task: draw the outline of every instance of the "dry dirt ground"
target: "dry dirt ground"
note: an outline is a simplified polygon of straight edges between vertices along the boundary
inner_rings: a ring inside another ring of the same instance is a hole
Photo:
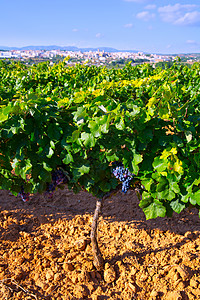
[[[84,191],[76,195],[67,190],[57,190],[51,200],[40,195],[34,195],[29,202],[23,203],[21,199],[11,195],[6,191],[0,191],[0,299],[36,299],[41,300],[101,299],[153,300],[200,299],[200,222],[197,209],[187,210],[178,215],[174,214],[172,218],[160,218],[146,221],[144,214],[138,205],[138,201],[133,191],[125,195],[120,192],[105,201],[103,212],[100,218],[98,235],[99,245],[105,260],[105,269],[101,272],[97,272],[94,267],[90,241],[90,231],[96,199]]]

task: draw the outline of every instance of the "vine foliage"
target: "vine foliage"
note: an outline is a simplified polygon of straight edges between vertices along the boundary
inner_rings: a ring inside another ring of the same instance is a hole
[[[191,205],[200,208],[200,150],[200,66],[197,62],[190,68],[179,64],[175,62],[171,68],[163,70],[146,64],[133,67],[129,63],[122,69],[107,69],[103,67],[80,65],[73,67],[66,67],[65,61],[52,66],[48,63],[43,63],[29,67],[19,63],[8,63],[0,61],[0,189],[10,190],[14,195],[18,195],[23,187],[24,193],[42,193],[48,189],[52,181],[52,173],[58,170],[62,170],[67,178],[67,186],[75,192],[83,189],[99,198],[117,187],[119,183],[112,173],[112,162],[120,162],[134,175],[130,184],[133,189],[139,185],[143,191],[139,206],[143,209],[147,219],[159,217],[171,216],[173,211],[179,213],[185,208]]]

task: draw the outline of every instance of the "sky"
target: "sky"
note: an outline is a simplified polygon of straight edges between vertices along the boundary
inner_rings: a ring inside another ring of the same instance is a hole
[[[34,45],[42,45],[75,46],[80,48],[91,47],[111,47],[120,50],[133,50],[151,53],[171,54],[186,53],[200,53],[200,0],[161,0],[157,1],[149,0],[0,0],[0,46],[19,47]]]

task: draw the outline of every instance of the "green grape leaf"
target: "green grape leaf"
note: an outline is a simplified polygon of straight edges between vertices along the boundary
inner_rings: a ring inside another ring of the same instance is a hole
[[[81,135],[81,140],[83,143],[87,148],[91,148],[95,146],[95,139],[93,135],[85,132],[82,132]]]
[[[50,147],[49,146],[49,150],[47,155],[46,156],[47,158],[51,158],[53,156],[54,152],[54,150]]]
[[[90,121],[88,125],[88,126],[91,130],[91,134],[92,133],[95,138],[96,136],[96,138],[101,136],[101,128],[100,124],[96,121]]]
[[[200,205],[200,189],[194,193],[191,193],[190,196],[190,202],[192,205],[196,205],[196,204]]]
[[[186,206],[183,202],[182,204],[178,199],[174,201],[172,201],[171,200],[170,205],[173,210],[174,211],[179,214]]]
[[[176,182],[170,182],[170,189],[174,191],[174,192],[178,194],[179,192],[180,194],[180,189],[178,183]]]
[[[157,186],[157,192],[159,192],[159,193],[166,190],[167,188],[168,190],[168,180],[162,177],[159,179],[159,182]]]
[[[153,184],[154,184],[154,180],[150,178],[148,178],[150,179],[146,178],[141,181],[142,186],[143,184],[145,188],[147,191],[150,191],[152,183]]]
[[[115,126],[118,130],[124,130],[125,128],[124,120],[125,119],[121,118],[119,123],[116,123]]]
[[[79,130],[75,130],[72,134],[72,141],[74,142],[78,140],[80,132]]]
[[[176,195],[175,194],[171,189],[168,188],[164,189],[161,193],[160,191],[157,195],[158,199],[167,200],[172,201],[170,200],[174,199]]]
[[[192,133],[191,131],[186,131],[185,134],[187,142],[189,143],[192,139],[193,138]]]
[[[84,174],[88,174],[90,170],[90,168],[89,163],[85,163],[78,167],[74,167],[72,171],[74,176],[76,179],[80,177]]]
[[[74,161],[73,158],[72,154],[69,152],[68,152],[63,160],[62,160],[64,164],[67,164],[65,165],[69,164],[69,163]]]
[[[46,171],[51,172],[53,170],[51,166],[50,168],[50,165],[48,163],[44,162],[43,162],[43,167]]]
[[[154,160],[153,164],[152,164],[155,170],[159,172],[163,172],[168,167],[167,160],[161,159],[158,157],[157,156]]]
[[[156,218],[159,217],[164,217],[166,214],[166,209],[161,202],[154,200],[156,201],[152,203],[148,206],[144,208],[143,209],[144,212],[147,220],[150,219]]]

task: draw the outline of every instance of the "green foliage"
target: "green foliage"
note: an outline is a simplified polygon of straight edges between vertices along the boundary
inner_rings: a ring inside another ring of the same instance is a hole
[[[61,62],[56,65],[50,66],[48,62],[28,67],[18,63],[8,64],[2,61],[0,67],[0,188],[9,190],[16,196],[22,184],[26,192],[35,193],[44,191],[51,180],[51,171],[60,166],[66,171],[70,178],[67,186],[75,192],[84,189],[98,197],[115,188],[118,184],[117,180],[113,178],[110,165],[114,161],[120,161],[132,172],[136,174],[134,179],[146,187],[140,205],[148,218],[162,217],[166,215],[171,215],[173,211],[179,213],[190,204],[200,208],[200,179],[199,175],[200,163],[200,80],[200,64],[194,64],[191,68],[175,63],[169,68],[163,70],[162,67],[154,68],[147,64],[133,67],[129,63],[122,69],[109,69],[92,66],[77,65],[73,67],[66,67],[65,62]]]

